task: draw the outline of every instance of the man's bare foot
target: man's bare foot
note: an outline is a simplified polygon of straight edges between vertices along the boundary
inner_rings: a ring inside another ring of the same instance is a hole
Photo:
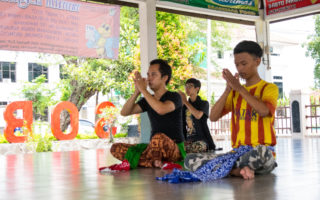
[[[163,164],[162,161],[158,160],[155,160],[153,164],[154,164],[154,167],[158,168],[162,168]]]
[[[241,176],[240,171],[242,169],[238,168],[235,168],[231,170],[229,174],[232,176]]]
[[[252,170],[247,166],[246,166],[244,167],[240,170],[240,172],[241,176],[246,180],[254,179],[254,171]]]

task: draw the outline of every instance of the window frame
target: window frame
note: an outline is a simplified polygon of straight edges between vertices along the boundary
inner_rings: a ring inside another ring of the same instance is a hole
[[[4,76],[4,71],[8,71],[8,74],[9,78],[4,78],[7,79],[11,79],[9,80],[13,83],[16,83],[17,82],[16,69],[16,62],[10,62],[4,61],[0,61],[0,82],[3,82]],[[4,66],[2,65],[7,64],[8,64],[8,70],[4,70]],[[14,76],[11,75],[14,74]]]
[[[33,63],[28,63],[28,81],[30,82],[39,76],[44,74],[46,77],[46,83],[49,83],[49,68],[43,64]],[[37,67],[41,67],[40,73],[38,70],[35,70],[36,66]],[[39,73],[39,75],[35,76],[35,73]],[[30,73],[32,77],[31,81],[30,79]],[[30,69],[31,67],[31,71]],[[44,70],[45,69],[47,70]]]

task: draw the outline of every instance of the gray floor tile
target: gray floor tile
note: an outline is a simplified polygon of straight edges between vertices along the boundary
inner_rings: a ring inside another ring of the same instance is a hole
[[[278,138],[278,144],[276,149],[278,166],[269,176],[258,176],[253,180],[247,181],[235,177],[218,180],[213,182],[203,183],[171,184],[154,180],[156,176],[162,176],[167,172],[156,169],[140,169],[105,175],[98,174],[98,168],[106,164],[107,150],[95,150],[64,152],[24,154],[0,156],[0,199],[39,199],[50,200],[75,199],[79,200],[97,199],[146,200],[160,199],[165,200],[173,199],[194,200],[212,200],[216,199],[227,200],[257,199],[262,200],[278,199],[285,200],[300,199],[298,200],[320,199],[320,138],[314,137],[301,139],[283,138]],[[226,146],[230,145],[230,141],[218,141],[217,145],[223,146],[225,151],[229,150]]]

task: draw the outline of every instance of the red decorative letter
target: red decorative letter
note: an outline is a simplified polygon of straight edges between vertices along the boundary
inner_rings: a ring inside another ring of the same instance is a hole
[[[8,142],[13,143],[21,143],[25,142],[28,136],[28,133],[32,134],[32,130],[31,128],[33,120],[33,116],[32,101],[15,101],[17,102],[13,102],[8,105],[7,106],[4,113],[4,118],[6,122],[6,127],[4,131],[4,135]],[[23,128],[24,136],[15,136],[14,131],[15,127],[16,129],[18,127],[26,127],[24,128]],[[14,115],[14,111],[19,110],[17,109],[22,109],[23,111],[23,119],[17,119]]]
[[[106,119],[102,118],[98,120],[95,125],[95,129],[96,135],[100,138],[108,138],[108,137],[110,133],[110,128],[108,131],[104,131],[103,128],[106,124]],[[102,114],[101,109],[108,107],[115,107],[114,104],[108,101],[107,101],[99,104],[96,109],[96,114]],[[112,127],[112,135],[115,135],[116,133],[117,128],[116,127]]]
[[[53,135],[59,140],[71,140],[75,138],[78,132],[79,124],[79,113],[77,108],[73,103],[66,101],[57,104],[54,108],[51,115],[51,127]],[[61,131],[60,126],[60,114],[63,110],[67,110],[68,111],[70,116],[70,120],[71,132],[67,134],[65,134]]]

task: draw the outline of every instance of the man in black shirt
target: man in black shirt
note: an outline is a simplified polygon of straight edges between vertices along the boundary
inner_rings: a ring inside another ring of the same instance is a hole
[[[166,89],[166,86],[171,78],[172,71],[170,66],[165,60],[157,59],[150,62],[150,66],[147,75],[147,79],[141,77],[140,72],[135,72],[134,82],[135,86],[135,92],[127,101],[124,105],[121,111],[121,115],[126,116],[147,111],[151,125],[151,136],[149,144],[141,144],[135,145],[120,143],[112,145],[111,150],[112,155],[121,160],[126,160],[130,163],[130,167],[134,168],[138,166],[149,167],[162,167],[165,162],[175,162],[182,161],[185,156],[184,145],[184,138],[182,130],[182,103],[180,95],[176,92],[171,92]],[[135,101],[141,93],[144,97],[137,102]],[[154,93],[153,95],[146,89],[148,84],[150,88]]]
[[[208,126],[207,121],[209,114],[209,105],[208,101],[202,100],[198,94],[201,87],[201,82],[195,78],[187,79],[185,87],[186,94],[182,93],[184,92],[179,91],[184,105],[183,108],[183,132],[186,139],[185,145],[187,153],[194,153],[205,152],[209,150],[215,150],[215,145],[211,136]],[[186,93],[189,96],[189,100],[187,100]]]

